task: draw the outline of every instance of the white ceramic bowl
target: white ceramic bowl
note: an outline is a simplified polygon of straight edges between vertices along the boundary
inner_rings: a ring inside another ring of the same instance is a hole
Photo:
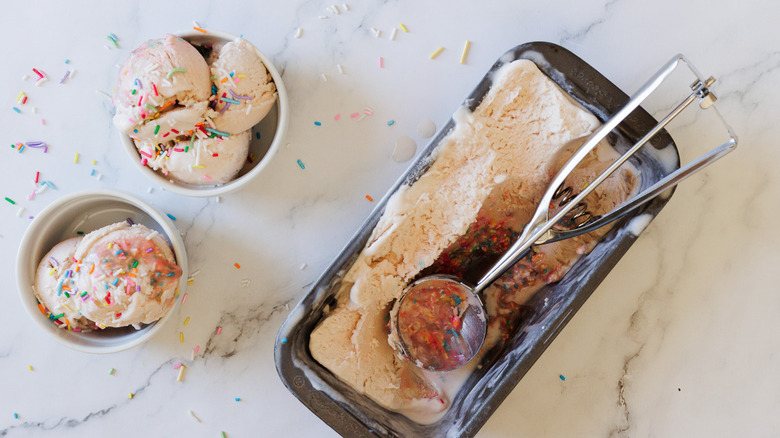
[[[92,353],[113,353],[133,347],[147,340],[157,333],[170,318],[180,299],[175,300],[174,307],[159,320],[138,330],[131,327],[78,332],[60,328],[40,312],[33,288],[36,270],[40,261],[50,249],[63,240],[77,236],[78,231],[86,233],[130,218],[133,222],[144,225],[163,234],[171,245],[177,263],[183,271],[178,290],[179,297],[184,293],[188,276],[188,265],[184,243],[179,232],[170,219],[148,204],[135,197],[120,192],[108,190],[92,190],[68,195],[59,199],[40,212],[30,224],[23,237],[17,255],[16,277],[21,300],[33,321],[56,340],[76,350]]]
[[[272,77],[277,89],[277,100],[267,116],[257,125],[252,130],[253,134],[250,145],[249,153],[257,157],[250,163],[246,163],[235,179],[227,183],[219,185],[196,185],[172,181],[163,175],[142,164],[140,155],[132,139],[124,134],[120,134],[121,140],[134,165],[148,178],[155,184],[169,191],[183,195],[197,197],[210,197],[217,196],[243,188],[265,168],[281,147],[285,139],[289,121],[289,106],[287,93],[280,74],[267,56],[256,49],[259,57],[265,65]],[[175,34],[193,44],[203,44],[232,41],[239,37],[230,33],[209,30],[206,34],[196,31]],[[260,139],[257,139],[254,133],[260,133]]]

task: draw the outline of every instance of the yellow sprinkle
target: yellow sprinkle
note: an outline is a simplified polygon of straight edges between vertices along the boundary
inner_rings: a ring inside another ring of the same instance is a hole
[[[180,342],[183,343],[184,341],[184,339],[183,332],[180,332]]]
[[[202,165],[193,165],[194,168],[199,168],[201,169],[205,167]]]
[[[94,165],[96,164],[96,160],[92,160],[91,164]]]
[[[177,378],[177,382],[182,382],[183,380],[183,374],[186,367],[187,366],[182,365],[179,369],[179,372]]]
[[[28,365],[28,369],[29,371],[33,371],[33,369],[32,365]]]
[[[463,49],[462,54],[460,60],[460,64],[464,64],[466,63],[466,59],[470,46],[470,41],[466,39]]]
[[[190,319],[190,317],[187,317],[183,323],[183,324],[185,327],[188,323]]]
[[[193,284],[194,282],[194,280],[188,280],[187,283],[189,285]]]
[[[247,77],[243,74],[239,74],[238,77],[240,78],[244,78]]]
[[[54,267],[50,270],[48,275],[50,275],[50,276],[54,274],[56,271],[56,267]]]
[[[134,398],[134,395],[131,391],[129,394],[129,398],[132,399]]]
[[[405,32],[408,32],[408,30],[406,26],[402,23],[399,24],[399,25],[401,29]]]
[[[444,49],[444,47],[439,46],[429,57],[429,59],[435,59]]]
[[[65,309],[72,313],[75,313],[73,309],[72,309],[66,304],[64,303],[62,304]]]
[[[108,244],[108,248],[111,249],[113,245],[112,241],[111,243]]]
[[[80,153],[76,153],[74,159],[74,163],[77,163],[78,162],[79,154]]]
[[[21,92],[20,93],[16,100],[19,101],[21,100],[24,95],[24,92],[23,91]]]

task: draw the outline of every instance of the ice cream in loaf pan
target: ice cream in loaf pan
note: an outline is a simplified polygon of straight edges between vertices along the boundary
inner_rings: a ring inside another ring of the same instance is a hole
[[[552,178],[574,148],[569,143],[590,133],[600,122],[572,100],[529,60],[517,60],[497,71],[490,92],[473,112],[463,111],[456,115],[456,127],[439,145],[429,169],[412,184],[403,186],[389,199],[384,212],[360,255],[345,275],[336,305],[312,332],[309,346],[312,357],[340,378],[381,405],[421,423],[435,422],[446,412],[468,372],[427,373],[401,358],[388,341],[388,311],[406,285],[422,273],[449,273],[474,283],[493,260],[497,259],[520,234]],[[578,257],[592,249],[607,229],[539,247],[486,290],[490,333],[484,352],[499,346],[523,320],[523,305],[540,287],[560,280]],[[619,170],[586,199],[593,214],[605,213],[626,200],[638,187],[639,173],[629,165]],[[568,181],[573,188],[580,187],[607,167],[619,154],[604,141]]]

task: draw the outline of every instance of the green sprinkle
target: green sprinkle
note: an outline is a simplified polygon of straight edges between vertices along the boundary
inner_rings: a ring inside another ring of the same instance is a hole
[[[158,111],[155,106],[148,103],[144,106],[151,111],[156,112],[154,113],[158,112]]]
[[[109,375],[113,375],[115,371],[114,367],[113,369],[112,367],[109,371]]]
[[[391,120],[387,122],[388,127],[389,126],[392,126],[395,122],[394,120]]]
[[[209,127],[206,127],[205,130],[214,134],[223,136],[224,137],[228,137],[230,134],[227,132],[220,131]]]
[[[64,316],[64,313],[62,313],[57,315],[56,315],[52,317],[55,320],[60,318]]]
[[[84,235],[84,231],[77,231],[76,234],[79,235]]]
[[[238,100],[225,97],[221,97],[220,100],[220,101],[224,102],[228,102],[232,104],[236,104],[237,105],[242,103]]]
[[[5,197],[6,202],[7,201],[13,205],[17,204],[11,199],[7,197]]]
[[[136,260],[135,260],[132,265],[133,268],[137,267],[137,266],[139,262]]]
[[[210,77],[210,80],[213,81],[217,79],[219,77],[215,75],[214,75]]]
[[[160,129],[160,125],[155,126],[154,135],[157,135]]]
[[[136,89],[133,89],[131,92],[132,95],[135,95],[137,91]]]
[[[301,169],[305,169],[305,165],[303,163],[299,158],[297,161],[298,164]]]
[[[113,43],[116,48],[119,48],[116,38],[113,34],[110,34],[106,37]]]
[[[174,73],[185,73],[187,70],[183,68],[174,68],[170,70],[166,77],[168,79],[170,79]]]
[[[221,433],[221,438],[227,438],[227,436],[225,432],[223,431],[219,432]]]
[[[87,293],[85,290],[81,295],[80,293],[80,297],[81,297],[83,298]]]

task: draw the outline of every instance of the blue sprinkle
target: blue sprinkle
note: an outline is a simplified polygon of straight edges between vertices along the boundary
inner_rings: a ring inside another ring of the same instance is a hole
[[[94,170],[96,169],[92,169],[90,175],[90,176],[94,176],[96,171]]]
[[[280,341],[283,343],[287,343],[287,338],[284,338]]]
[[[230,72],[229,76],[232,77],[234,76],[234,72]]]
[[[15,419],[18,419],[19,417],[18,413],[15,413],[13,414]]]
[[[321,126],[322,124],[321,122],[317,121],[316,121],[313,123],[317,126]]]
[[[172,215],[168,213],[165,214],[172,220],[175,221],[176,219],[177,218]]]
[[[228,137],[230,134],[227,132],[220,131],[209,127],[205,127],[204,129],[209,132],[211,132],[217,135],[220,135],[224,137]]]
[[[299,159],[298,158],[297,162],[299,166],[301,169],[305,169],[305,166],[303,162]]]
[[[136,130],[135,128],[133,132],[137,134],[138,132],[137,128]]]
[[[261,137],[261,135],[258,131],[256,134],[256,138],[259,140]]]
[[[118,278],[114,280],[112,284],[115,286],[118,284],[119,280]]]
[[[69,64],[70,62],[69,58],[68,60],[67,58],[65,61],[65,64]]]
[[[16,107],[12,107],[14,111],[20,114],[21,114],[21,111]]]
[[[387,122],[388,127],[389,126],[392,126],[395,122],[394,120],[391,120]]]
[[[559,378],[563,381],[565,381],[565,377],[561,374],[560,376],[559,374]]]
[[[235,400],[237,402],[241,401],[241,398],[237,397],[233,400]]]

